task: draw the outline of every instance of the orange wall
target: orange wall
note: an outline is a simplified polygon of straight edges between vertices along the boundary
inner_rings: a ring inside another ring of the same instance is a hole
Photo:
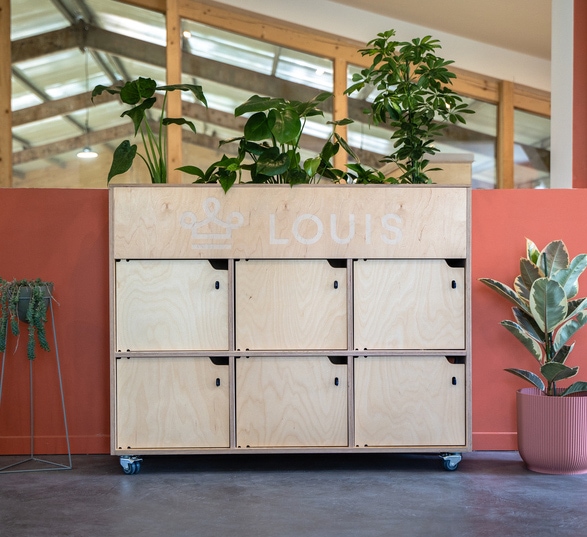
[[[59,304],[54,306],[58,342],[72,450],[77,453],[109,452],[109,398],[108,253],[108,199],[106,190],[30,189],[0,189],[0,276],[6,279],[40,278],[55,282],[54,295]],[[5,379],[0,407],[0,453],[28,453],[29,441],[28,361],[26,357],[26,332],[14,355],[15,337],[9,336],[6,356]],[[35,427],[37,434],[35,453],[62,452],[65,447],[51,328],[49,327],[51,354],[38,350],[34,366],[36,408]]]
[[[511,318],[511,308],[507,302],[476,280],[481,277],[490,277],[511,285],[519,272],[519,258],[525,254],[525,237],[531,238],[541,249],[551,240],[564,239],[571,256],[587,252],[586,214],[587,190],[515,190],[473,191],[472,246],[472,259],[473,417],[474,449],[516,449],[515,426],[515,390],[523,386],[525,382],[502,370],[507,367],[533,368],[535,362],[521,344],[499,324],[502,319]],[[567,361],[571,365],[582,365],[581,378],[587,380],[587,329],[577,335],[577,346]],[[583,276],[580,296],[587,296],[587,276]]]
[[[72,449],[74,453],[109,453],[108,262],[108,203],[106,190],[32,189],[0,189],[0,275],[6,279],[39,277],[55,282],[55,297],[61,304],[55,307],[56,323]],[[587,190],[572,190],[540,190],[474,191],[472,232],[473,362],[473,423],[474,449],[516,450],[515,427],[515,392],[524,382],[503,371],[504,367],[532,367],[532,360],[524,349],[498,322],[510,315],[509,304],[476,281],[485,275],[510,283],[517,274],[519,257],[524,254],[526,236],[542,247],[550,240],[563,238],[573,255],[587,251],[586,223]],[[28,365],[22,340],[16,354],[12,353],[15,341],[11,337],[6,362],[6,377],[0,408],[0,453],[26,453],[29,448],[28,429]],[[36,453],[64,452],[64,445],[53,353],[39,352],[34,365],[37,383]],[[577,337],[577,346],[569,361],[583,366],[583,378],[587,379],[587,337],[586,330]]]

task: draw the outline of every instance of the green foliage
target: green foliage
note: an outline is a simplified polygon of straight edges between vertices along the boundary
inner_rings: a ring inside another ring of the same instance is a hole
[[[439,57],[434,52],[441,47],[439,41],[430,37],[416,38],[409,42],[394,41],[395,30],[381,33],[367,44],[367,48],[359,50],[362,55],[372,57],[372,65],[353,75],[353,84],[344,92],[348,95],[361,90],[366,86],[374,86],[378,92],[368,112],[374,124],[388,124],[394,131],[390,139],[394,142],[394,151],[383,159],[384,162],[394,162],[402,172],[399,183],[431,183],[426,173],[429,162],[427,157],[439,151],[434,142],[449,124],[466,123],[463,114],[473,113],[457,94],[448,87],[456,75],[447,68],[453,62]]]
[[[123,86],[115,85],[108,87],[101,85],[96,86],[92,93],[92,100],[104,92],[114,95],[118,95],[122,103],[132,106],[123,112],[122,117],[127,116],[132,120],[135,130],[135,137],[140,133],[144,148],[144,155],[137,152],[137,145],[131,145],[130,140],[124,140],[117,148],[114,153],[110,171],[108,175],[108,182],[117,175],[124,173],[130,169],[137,153],[148,167],[152,183],[167,183],[167,160],[166,156],[167,144],[166,127],[171,124],[178,125],[186,125],[196,134],[196,129],[193,123],[183,118],[165,118],[165,111],[168,91],[183,91],[192,93],[198,101],[207,106],[207,102],[201,86],[188,84],[182,84],[158,86],[153,79],[141,77],[135,80],[127,81]],[[158,90],[164,93],[163,103],[159,115],[157,132],[153,131],[149,122],[148,111],[152,109],[156,102],[155,94]]]
[[[34,359],[36,355],[36,345],[46,351],[50,350],[46,336],[45,324],[47,320],[46,314],[47,310],[47,301],[51,299],[52,283],[43,281],[39,279],[31,280],[16,280],[8,281],[0,278],[0,351],[5,351],[9,327],[13,335],[18,337],[20,333],[19,320],[28,323],[27,355],[30,360]]]
[[[235,117],[250,114],[245,124],[242,136],[222,141],[221,145],[238,143],[237,157],[231,158],[224,155],[220,161],[214,163],[205,171],[193,166],[183,166],[180,170],[198,177],[195,183],[219,182],[226,192],[236,181],[241,182],[242,172],[249,171],[252,183],[286,184],[315,183],[323,178],[339,181],[347,179],[346,173],[333,167],[332,158],[341,149],[353,154],[346,140],[335,131],[337,126],[352,123],[349,119],[328,123],[332,128],[332,132],[317,156],[302,161],[300,150],[300,143],[308,117],[323,116],[323,112],[318,106],[333,95],[324,91],[311,100],[303,102],[254,95],[235,109]]]
[[[526,257],[520,259],[520,274],[515,279],[513,288],[490,278],[481,278],[480,281],[512,303],[515,321],[505,320],[500,323],[519,340],[537,361],[540,375],[525,370],[514,368],[505,370],[525,379],[548,395],[567,395],[587,390],[587,382],[578,381],[559,393],[556,388],[556,382],[576,376],[579,368],[565,365],[566,360],[575,345],[568,343],[578,330],[587,324],[587,298],[576,298],[578,291],[578,279],[587,267],[587,254],[580,254],[570,261],[568,251],[564,243],[559,240],[550,242],[541,252],[532,241],[527,240]]]

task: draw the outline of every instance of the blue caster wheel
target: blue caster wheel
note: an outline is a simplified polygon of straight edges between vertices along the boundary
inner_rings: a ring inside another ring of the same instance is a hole
[[[443,466],[445,470],[449,471],[453,471],[457,470],[459,464],[462,459],[462,455],[459,453],[446,453],[439,456],[443,459]]]
[[[128,475],[132,475],[136,474],[140,472],[142,459],[136,456],[120,456],[120,463],[122,467],[124,474]]]

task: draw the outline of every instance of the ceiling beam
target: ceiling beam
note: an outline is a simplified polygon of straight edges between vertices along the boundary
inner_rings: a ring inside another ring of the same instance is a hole
[[[29,123],[67,114],[87,108],[92,105],[91,98],[91,91],[69,97],[53,100],[48,102],[14,111],[13,114],[13,126],[15,127]],[[99,99],[100,103],[118,100],[117,96],[104,93]]]

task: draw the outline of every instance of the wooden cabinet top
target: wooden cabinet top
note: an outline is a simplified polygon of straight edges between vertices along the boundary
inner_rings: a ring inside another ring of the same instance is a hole
[[[234,185],[226,194],[218,185],[112,185],[110,190],[111,245],[113,258],[142,259],[297,258],[468,258],[470,199],[470,187],[461,186],[421,185],[257,185]]]

